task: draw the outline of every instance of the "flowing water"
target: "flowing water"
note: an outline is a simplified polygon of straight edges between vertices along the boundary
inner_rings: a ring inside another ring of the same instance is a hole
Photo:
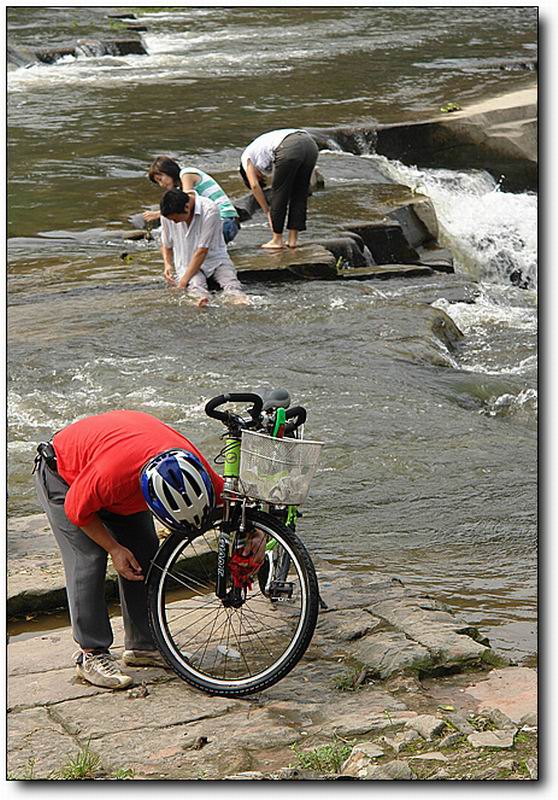
[[[497,645],[520,657],[535,651],[537,432],[536,194],[507,194],[486,171],[423,170],[377,156],[364,146],[361,156],[328,151],[319,155],[327,190],[311,198],[308,238],[327,231],[345,212],[337,189],[359,190],[370,163],[388,178],[413,187],[432,198],[441,226],[441,240],[455,255],[457,274],[376,282],[260,282],[248,284],[252,307],[232,308],[216,299],[205,314],[163,288],[157,244],[121,242],[128,216],[158,201],[158,191],[145,179],[146,168],[155,155],[168,153],[211,171],[234,197],[245,193],[237,173],[240,150],[260,132],[282,126],[332,127],[427,118],[447,101],[469,102],[524,87],[534,79],[517,65],[536,58],[536,8],[169,8],[139,18],[149,28],[142,36],[149,55],[98,55],[90,46],[53,64],[11,68],[8,75],[9,173],[9,375],[9,510],[15,516],[38,511],[29,475],[35,443],[78,417],[120,407],[148,410],[186,433],[210,455],[220,448],[218,425],[203,416],[204,401],[221,391],[270,385],[287,385],[295,401],[309,407],[307,435],[327,441],[322,464],[308,501],[301,531],[311,551],[335,562],[340,570],[367,569],[388,572],[461,608]],[[39,48],[84,38],[126,37],[104,8],[10,8],[9,45]],[[432,306],[449,314],[465,336],[452,352],[432,333]],[[245,225],[230,251],[264,241],[265,225],[257,217]],[[509,284],[510,268],[520,268],[532,288],[523,291]]]

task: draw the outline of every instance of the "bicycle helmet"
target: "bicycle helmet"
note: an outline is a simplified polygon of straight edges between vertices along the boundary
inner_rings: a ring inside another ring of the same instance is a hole
[[[191,527],[200,528],[215,504],[215,492],[209,473],[200,460],[193,454],[183,449],[171,449],[152,458],[143,468],[140,478],[141,488],[148,507],[157,519],[173,530],[185,532]]]

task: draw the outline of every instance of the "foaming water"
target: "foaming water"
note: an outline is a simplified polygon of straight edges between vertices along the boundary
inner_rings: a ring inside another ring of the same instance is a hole
[[[440,240],[450,248],[456,260],[456,266],[477,280],[504,283],[515,282],[533,290],[537,288],[537,196],[532,193],[509,194],[501,191],[498,183],[487,173],[482,171],[422,170],[383,158],[374,157],[385,174],[428,196],[434,204],[441,228]]]

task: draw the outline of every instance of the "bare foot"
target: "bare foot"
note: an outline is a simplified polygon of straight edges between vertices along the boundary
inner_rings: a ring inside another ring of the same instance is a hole
[[[271,241],[262,245],[261,246],[262,249],[273,249],[275,250],[284,249],[284,245],[283,243],[275,242],[272,239]]]
[[[232,293],[225,295],[225,301],[231,304],[244,305],[251,305],[250,299],[247,295],[240,293]]]
[[[207,297],[201,297],[197,302],[196,304],[198,308],[204,308],[208,306],[209,300]]]

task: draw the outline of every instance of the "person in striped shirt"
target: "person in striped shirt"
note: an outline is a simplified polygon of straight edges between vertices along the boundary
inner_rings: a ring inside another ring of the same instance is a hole
[[[240,228],[238,213],[231,201],[217,181],[208,174],[201,170],[190,166],[181,167],[177,162],[167,156],[160,156],[154,161],[149,170],[148,175],[150,180],[164,190],[180,189],[184,192],[195,191],[198,195],[208,198],[218,205],[223,227],[223,236],[227,244],[235,238]],[[160,219],[160,211],[145,211],[143,216],[147,223]]]

